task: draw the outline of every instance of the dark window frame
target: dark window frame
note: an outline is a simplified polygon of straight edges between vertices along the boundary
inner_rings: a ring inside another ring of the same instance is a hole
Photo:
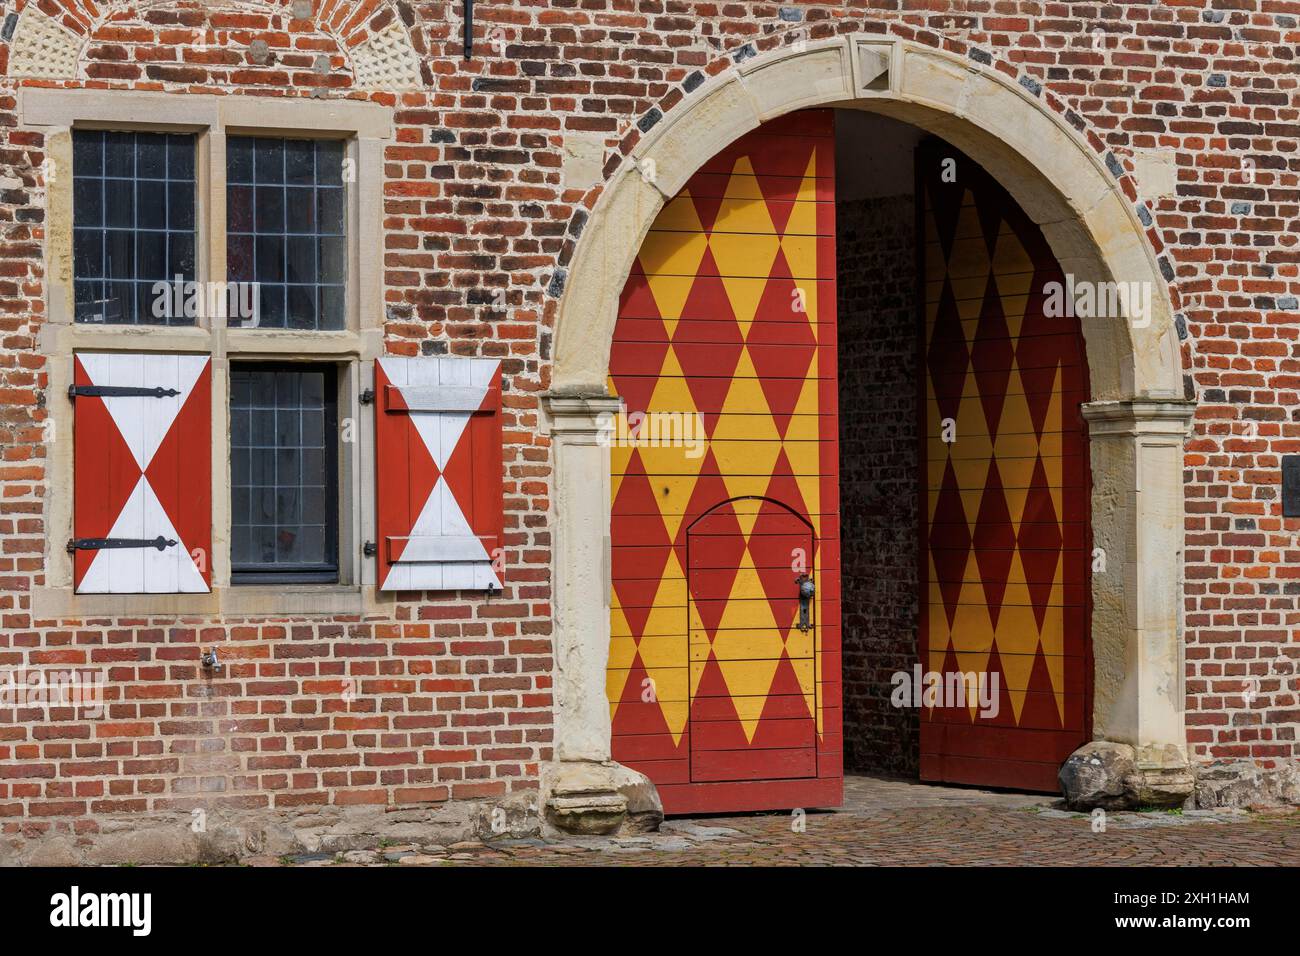
[[[235,496],[238,486],[234,473],[235,428],[232,422],[229,432],[231,449],[230,464],[230,526],[231,586],[315,584],[338,585],[342,583],[342,564],[340,550],[340,517],[341,507],[339,408],[338,388],[340,369],[337,363],[323,361],[297,362],[259,361],[255,359],[241,360],[232,357],[230,368],[231,386],[229,408],[233,414],[234,374],[246,369],[273,373],[319,371],[325,374],[323,390],[323,422],[325,483],[324,492],[326,511],[323,521],[325,552],[333,557],[332,563],[304,565],[242,564],[235,561]]]
[[[188,283],[197,280],[200,254],[199,134],[154,130],[122,130],[75,127],[72,132],[73,146],[72,180],[73,324],[140,327],[193,327],[197,319],[183,312],[156,317],[151,312],[158,297],[152,292],[158,283],[167,283],[169,304],[179,305],[169,293],[178,274]],[[150,253],[161,258],[161,275],[140,276],[144,242],[159,246]],[[109,266],[111,252],[124,237],[129,237],[129,265]],[[110,320],[112,308],[124,302],[116,295],[117,287],[130,288],[130,313]],[[142,161],[151,158],[161,163],[157,168],[142,168]],[[96,262],[93,274],[82,273],[88,262]],[[147,204],[152,206],[147,224],[141,224]],[[113,223],[126,212],[131,224]],[[95,291],[98,297],[83,299],[86,291]],[[156,147],[152,157],[143,150],[150,146]],[[98,313],[86,303],[99,305]]]
[[[348,140],[322,136],[284,136],[271,133],[241,133],[228,136],[226,150],[226,216],[227,279],[230,283],[253,282],[259,287],[259,329],[332,332],[349,329],[348,301],[351,287],[351,192],[345,172],[348,156]],[[302,295],[310,298],[311,325],[295,315],[294,304],[303,305]],[[243,327],[246,320],[232,316],[228,324],[233,328]],[[302,263],[308,263],[311,277],[301,275]],[[310,158],[310,171],[301,165],[306,153]],[[338,168],[333,170],[325,160],[337,160]],[[301,201],[310,193],[310,202]]]

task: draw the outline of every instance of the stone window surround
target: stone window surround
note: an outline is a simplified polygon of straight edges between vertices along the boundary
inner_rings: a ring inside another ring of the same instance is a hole
[[[47,161],[55,174],[47,179],[45,316],[37,346],[48,359],[50,439],[47,443],[45,581],[31,593],[31,614],[36,620],[131,616],[243,617],[266,614],[325,615],[362,613],[379,607],[373,562],[363,559],[361,545],[374,530],[374,494],[372,418],[359,395],[372,379],[374,359],[383,354],[382,195],[384,148],[393,139],[393,109],[373,103],[73,89],[28,88],[21,93],[20,124],[44,129]],[[355,173],[348,190],[348,286],[345,330],[335,331],[227,328],[221,320],[197,319],[195,326],[95,326],[73,322],[72,243],[72,128],[86,128],[195,133],[198,138],[196,279],[199,283],[226,280],[226,141],[230,135],[294,136],[343,139]],[[73,531],[72,484],[74,407],[64,396],[72,380],[73,356],[77,351],[176,352],[211,355],[213,362],[213,590],[207,595],[75,595],[72,562],[63,547]],[[337,362],[339,419],[355,422],[355,439],[340,448],[339,585],[230,586],[229,361],[259,359]]]

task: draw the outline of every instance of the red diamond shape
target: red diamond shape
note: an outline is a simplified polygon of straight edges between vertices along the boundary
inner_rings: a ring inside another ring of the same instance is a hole
[[[749,349],[749,355],[759,376],[762,389],[780,436],[785,437],[818,345],[807,313],[794,311],[796,287],[783,252],[778,252],[746,340],[747,345],[762,347]]]
[[[950,627],[954,624],[966,566],[972,541],[954,469],[949,461],[946,466],[934,514],[929,531],[929,546]]]
[[[635,639],[641,638],[653,605],[672,546],[662,519],[656,497],[638,453],[633,452],[613,504],[611,519],[612,540],[619,544],[612,549],[612,570],[613,586]]]
[[[970,355],[951,286],[945,278],[927,353],[927,365],[941,417],[956,419],[965,385]]]

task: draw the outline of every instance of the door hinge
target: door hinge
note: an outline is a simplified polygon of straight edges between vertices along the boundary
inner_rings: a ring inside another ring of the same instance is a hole
[[[360,395],[359,402],[363,405],[370,405],[374,403],[375,399],[375,393],[373,389],[365,389]]]
[[[175,389],[140,387],[114,386],[74,385],[69,388],[68,397],[74,401],[79,397],[141,397],[164,398],[178,396],[182,393]]]
[[[154,548],[161,552],[178,544],[177,540],[171,540],[160,536],[154,539],[105,538],[101,539],[89,538],[70,540],[67,546],[68,553],[75,553],[79,551],[93,551],[111,549],[137,549]]]
[[[363,549],[363,555],[366,557],[375,557],[378,553],[378,546],[376,542],[364,542]]]

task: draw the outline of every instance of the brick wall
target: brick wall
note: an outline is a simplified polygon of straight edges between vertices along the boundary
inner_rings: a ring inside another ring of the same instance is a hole
[[[917,654],[918,489],[916,256],[914,195],[844,201],[837,204],[841,471],[844,749],[846,769],[914,776],[917,772],[919,713],[914,709],[891,706],[891,676],[898,671],[910,672]]]
[[[400,604],[384,621],[33,621],[27,592],[42,583],[45,363],[34,345],[43,319],[41,137],[16,127],[14,80],[0,84],[0,665],[82,662],[108,666],[114,695],[110,719],[97,726],[20,717],[0,723],[0,818],[5,831],[90,830],[107,811],[186,807],[201,799],[275,808],[455,798],[529,791],[551,747],[551,675],[547,440],[536,433],[537,396],[547,388],[553,317],[573,248],[600,190],[563,188],[562,141],[573,132],[604,133],[611,148],[605,171],[709,75],[776,44],[858,30],[902,36],[990,63],[1073,122],[1136,197],[1134,157],[1155,150],[1177,161],[1177,192],[1149,199],[1152,241],[1169,274],[1189,383],[1203,399],[1187,460],[1188,549],[1186,602],[1189,739],[1199,756],[1277,758],[1300,756],[1295,679],[1270,677],[1270,661],[1300,656],[1295,637],[1300,522],[1278,516],[1278,456],[1297,446],[1300,206],[1298,0],[1116,5],[969,2],[936,11],[934,3],[772,4],[687,2],[476,4],[479,44],[471,64],[459,57],[459,3],[324,2],[324,27],[291,18],[291,2],[206,14],[205,5],[40,0],[41,8],[89,42],[77,83],[125,88],[281,95],[367,96],[399,108],[384,184],[387,341],[392,351],[502,356],[507,372],[507,593],[491,600],[453,595]],[[397,21],[412,35],[424,89],[396,94],[355,92],[344,54]],[[231,667],[201,698],[194,663],[200,643],[220,645]],[[360,679],[360,697],[346,703],[336,689],[346,675]],[[1259,695],[1243,698],[1251,672],[1261,676]],[[250,43],[268,41],[266,62],[255,62]],[[10,47],[0,42],[0,74],[9,67]]]

